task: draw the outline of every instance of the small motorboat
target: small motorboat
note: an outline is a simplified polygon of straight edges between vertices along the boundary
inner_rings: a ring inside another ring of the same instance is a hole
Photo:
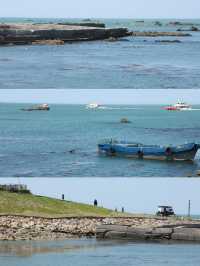
[[[98,150],[100,154],[104,154],[108,156],[121,156],[129,158],[147,159],[156,160],[179,161],[193,161],[197,152],[200,147],[200,145],[195,143],[188,143],[180,145],[174,146],[176,145],[168,145],[164,146],[158,145],[146,145],[139,143],[134,143],[130,142],[120,141],[110,139],[102,141],[98,145]]]
[[[37,110],[42,111],[49,111],[50,109],[49,105],[47,104],[43,104],[39,105],[33,106],[29,108],[23,108],[20,110],[25,111],[39,111]]]
[[[96,103],[90,103],[86,105],[86,109],[96,109],[100,107],[100,105]]]
[[[176,104],[164,107],[165,110],[172,111],[179,111],[190,110],[192,109],[191,105],[188,104],[184,102],[178,101]]]

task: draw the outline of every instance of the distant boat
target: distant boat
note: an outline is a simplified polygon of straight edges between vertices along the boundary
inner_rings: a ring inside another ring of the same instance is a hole
[[[119,141],[114,140],[110,139],[112,140],[107,140],[103,141],[98,144],[98,149],[100,153],[109,156],[121,156],[130,158],[147,159],[156,160],[179,161],[189,161],[194,160],[195,156],[197,152],[200,147],[200,145],[195,143],[189,143],[177,146],[173,145],[168,145],[164,146],[158,145],[146,145],[138,143]]]
[[[100,105],[96,103],[90,103],[86,105],[86,109],[96,109],[100,107]]]
[[[49,105],[47,104],[43,104],[39,105],[33,106],[29,108],[23,108],[20,110],[27,111],[38,111],[36,110],[43,111],[49,111],[50,109]]]
[[[179,111],[190,110],[192,109],[191,105],[188,104],[184,102],[178,101],[176,104],[164,107],[165,110],[174,111]]]

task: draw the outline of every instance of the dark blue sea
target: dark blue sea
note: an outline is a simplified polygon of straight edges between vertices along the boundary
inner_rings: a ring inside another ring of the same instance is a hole
[[[100,140],[107,138],[137,142],[148,144],[163,144],[167,145],[172,144],[176,145],[188,142],[193,142],[200,143],[200,106],[193,106],[193,110],[189,111],[172,112],[163,110],[163,106],[155,105],[137,105],[133,106],[121,105],[108,105],[104,109],[90,110],[86,109],[84,105],[51,105],[51,110],[47,112],[43,111],[26,112],[19,109],[30,106],[30,104],[5,104],[0,104],[0,176],[3,177],[52,177],[115,177],[113,176],[126,177],[138,176],[147,177],[177,177],[181,176],[185,177],[196,176],[196,172],[200,169],[200,155],[198,152],[193,162],[173,162],[142,160],[100,156],[97,151],[97,145]],[[121,118],[127,117],[131,123],[127,124],[120,123]]]
[[[61,46],[42,45],[26,46],[0,46],[0,89],[30,89],[51,88],[56,89],[60,88],[97,89],[121,89],[125,88],[134,89],[196,89],[200,88],[200,55],[199,51],[200,43],[200,32],[188,32],[192,34],[192,37],[128,37],[116,42],[100,41],[72,43]],[[170,25],[169,22],[174,20],[159,20],[162,25],[160,26],[155,25],[156,20],[145,20],[141,23],[133,19],[109,19],[100,21],[105,22],[107,27],[126,27],[130,30],[141,31],[176,31],[179,29],[189,30],[191,26],[185,25]],[[1,18],[0,22],[26,22],[26,23],[79,21],[80,20],[58,19],[9,19]],[[193,25],[200,28],[200,20],[182,20],[183,23],[193,23]],[[179,43],[162,43],[156,41],[160,40],[178,40],[182,41]]]

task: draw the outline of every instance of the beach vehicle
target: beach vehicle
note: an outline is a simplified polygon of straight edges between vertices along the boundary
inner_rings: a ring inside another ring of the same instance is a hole
[[[195,143],[188,143],[180,145],[174,146],[176,145],[163,145],[165,146],[157,145],[146,145],[139,143],[127,142],[123,141],[119,141],[111,139],[107,139],[102,141],[98,144],[98,149],[99,153],[109,156],[120,156],[130,158],[147,159],[156,160],[179,161],[193,161],[197,152],[200,147],[200,145]]]
[[[159,206],[158,207],[158,211],[156,213],[157,216],[170,216],[175,215],[173,208],[170,206],[161,205]]]
[[[100,107],[100,105],[96,103],[90,103],[86,105],[86,109],[96,109]]]
[[[184,102],[178,101],[176,104],[164,107],[165,110],[172,111],[178,111],[191,110],[192,107],[190,107],[192,106]]]
[[[33,106],[29,108],[23,108],[20,110],[25,111],[38,111],[36,110],[43,111],[49,111],[50,109],[49,105],[47,104],[43,104],[39,105]]]

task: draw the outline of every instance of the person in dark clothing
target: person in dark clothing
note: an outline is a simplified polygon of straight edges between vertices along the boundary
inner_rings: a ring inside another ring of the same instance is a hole
[[[98,203],[96,199],[94,201],[94,206],[98,206]]]

